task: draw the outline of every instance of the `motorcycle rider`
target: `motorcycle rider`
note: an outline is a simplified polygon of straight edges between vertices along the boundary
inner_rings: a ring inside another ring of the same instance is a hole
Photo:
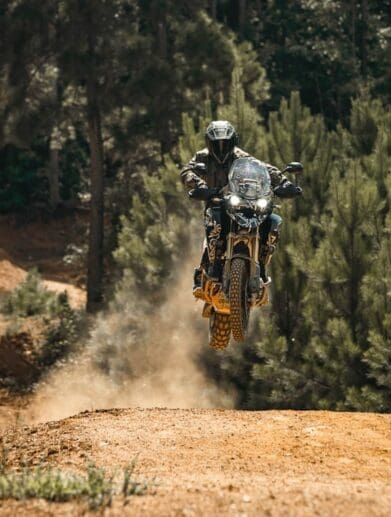
[[[228,174],[231,166],[235,159],[251,156],[238,147],[238,135],[234,127],[227,121],[218,120],[210,123],[206,130],[205,137],[206,148],[197,152],[187,165],[183,167],[180,174],[182,181],[189,192],[190,197],[206,201],[205,217],[206,237],[208,245],[204,250],[201,261],[201,266],[195,270],[194,279],[194,289],[200,286],[202,266],[207,272],[209,277],[219,279],[222,269],[221,259],[225,250],[225,241],[229,226],[229,218],[220,205],[216,205],[210,202],[228,183]],[[260,226],[260,234],[261,242],[259,259],[261,271],[261,278],[264,284],[271,282],[266,273],[266,267],[269,263],[274,252],[279,237],[282,220],[279,215],[271,213]],[[301,189],[290,182],[277,167],[262,162],[269,174],[274,192],[281,197],[293,197],[301,194]]]

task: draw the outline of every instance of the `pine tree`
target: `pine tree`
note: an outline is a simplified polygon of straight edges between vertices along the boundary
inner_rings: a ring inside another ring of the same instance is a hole
[[[374,255],[371,269],[363,279],[362,290],[363,316],[368,330],[368,346],[363,355],[363,362],[366,366],[366,380],[363,386],[350,388],[347,395],[347,404],[354,409],[372,411],[391,411],[391,236],[390,232],[391,224],[391,218],[389,213],[379,251]]]
[[[270,114],[269,121],[268,156],[270,162],[280,167],[292,161],[301,161],[304,166],[304,173],[301,180],[304,191],[304,195],[296,205],[296,218],[301,215],[316,217],[321,213],[327,198],[332,163],[335,156],[333,149],[335,141],[335,136],[326,130],[324,122],[321,116],[313,116],[308,108],[302,105],[299,92],[292,92],[288,102],[285,98],[281,102],[279,110]]]
[[[114,256],[125,272],[125,283],[140,289],[153,300],[160,300],[163,295],[163,289],[171,277],[176,265],[183,263],[184,255],[189,248],[197,227],[202,231],[201,213],[196,221],[192,223],[193,208],[186,196],[179,175],[180,166],[188,161],[196,149],[202,148],[204,129],[211,118],[210,104],[206,103],[203,114],[198,118],[197,129],[192,118],[184,113],[182,124],[184,134],[179,140],[177,152],[179,163],[167,154],[164,163],[157,175],[143,177],[142,193],[133,195],[132,208],[128,216],[122,218],[122,228],[119,235],[119,245]]]
[[[375,182],[365,175],[357,162],[347,161],[339,172],[335,174],[332,186],[332,193],[328,207],[329,215],[323,215],[323,224],[325,235],[310,266],[311,274],[311,284],[307,295],[305,316],[311,323],[311,333],[308,347],[306,351],[307,361],[311,361],[314,371],[329,387],[327,393],[319,394],[320,403],[333,407],[344,407],[347,390],[353,386],[361,385],[365,379],[365,369],[362,362],[362,355],[366,348],[366,337],[367,331],[363,318],[365,309],[362,302],[361,290],[364,277],[370,269],[376,244],[374,237],[377,219],[382,206],[378,196]]]
[[[327,201],[330,177],[334,158],[332,147],[334,136],[328,133],[320,116],[311,116],[308,108],[302,107],[298,92],[293,92],[289,101],[282,100],[279,111],[270,115],[266,151],[268,159],[271,163],[281,167],[291,161],[301,161],[304,166],[304,173],[300,180],[303,190],[303,196],[293,201],[281,201],[280,213],[283,219],[280,242],[272,261],[273,293],[272,304],[279,329],[290,340],[303,324],[302,311],[305,283],[305,279],[292,254],[300,252],[305,263],[320,239],[319,217]]]
[[[246,100],[243,85],[243,70],[238,66],[233,70],[230,91],[229,102],[218,109],[218,118],[230,121],[238,132],[240,140],[240,145],[245,150],[252,155],[260,158],[264,155],[265,137],[264,131],[261,125],[261,118],[257,110]]]
[[[279,247],[272,261],[273,288],[272,309],[260,315],[258,337],[240,350],[229,351],[223,363],[224,375],[221,382],[228,381],[240,391],[239,400],[243,407],[321,408],[375,410],[386,411],[388,407],[390,370],[389,305],[389,202],[389,181],[388,177],[390,148],[388,144],[387,112],[380,118],[375,111],[361,109],[358,100],[353,109],[351,132],[339,129],[341,140],[336,160],[332,152],[326,176],[330,181],[323,191],[319,188],[318,178],[302,178],[307,184],[304,193],[315,205],[311,213],[306,215],[308,208],[285,203],[282,209],[285,222]],[[300,148],[300,143],[294,143],[293,134],[284,139],[281,129],[292,124],[292,113],[272,117],[269,137],[271,150]],[[358,142],[367,137],[365,117],[356,117],[359,110],[372,118],[376,125],[371,146],[360,149]],[[316,142],[316,122],[312,127],[308,120],[302,138],[308,138],[307,150]],[[321,143],[327,143],[327,137],[322,136]],[[288,110],[288,104],[283,104],[282,109]],[[304,161],[306,176],[308,170]]]

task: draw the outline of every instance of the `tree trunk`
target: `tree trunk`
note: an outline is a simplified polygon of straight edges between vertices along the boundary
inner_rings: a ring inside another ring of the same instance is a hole
[[[98,309],[103,297],[103,254],[104,232],[104,181],[103,148],[101,126],[101,120],[99,100],[95,78],[90,77],[87,82],[87,115],[91,168],[90,174],[91,182],[91,198],[89,239],[87,283],[87,312],[93,312]]]
[[[60,201],[60,178],[59,155],[59,148],[51,142],[50,151],[49,174],[48,173],[49,184],[49,188],[50,204],[52,209],[56,209]]]
[[[246,17],[246,0],[239,0],[239,22],[238,20],[239,26],[239,31],[242,36],[243,36],[245,23]]]
[[[212,19],[216,21],[217,17],[217,0],[211,0],[211,15]]]
[[[356,65],[357,54],[356,41],[356,0],[351,0],[351,34],[351,38],[353,63]]]
[[[166,24],[165,20],[163,20],[158,23],[158,48],[160,56],[163,60],[167,60],[168,55],[167,42],[167,33]]]
[[[367,39],[368,37],[368,0],[361,0],[361,22],[362,26],[361,39],[361,70],[364,77],[368,76],[367,75],[368,50],[367,52],[368,45]]]

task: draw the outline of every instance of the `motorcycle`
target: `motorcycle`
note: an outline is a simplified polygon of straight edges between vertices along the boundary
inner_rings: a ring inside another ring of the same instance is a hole
[[[262,281],[259,261],[260,241],[260,226],[276,206],[272,203],[274,195],[287,198],[296,196],[301,189],[289,182],[286,186],[280,186],[272,190],[270,177],[266,167],[259,161],[252,158],[239,158],[233,162],[228,177],[228,185],[210,197],[204,197],[210,207],[219,206],[229,217],[229,228],[226,240],[225,250],[221,258],[221,273],[218,279],[208,274],[207,268],[202,267],[201,276],[201,286],[193,290],[194,298],[204,301],[202,316],[209,319],[209,345],[215,349],[224,349],[228,346],[231,334],[236,342],[243,342],[246,338],[250,313],[252,309],[266,305],[269,301],[268,290],[271,280]],[[300,162],[290,162],[282,172],[302,173],[303,167]],[[189,192],[190,198],[203,199],[206,189],[199,188]],[[207,251],[210,260],[215,258],[214,239],[210,236]],[[196,164],[200,169],[204,169],[205,164]]]

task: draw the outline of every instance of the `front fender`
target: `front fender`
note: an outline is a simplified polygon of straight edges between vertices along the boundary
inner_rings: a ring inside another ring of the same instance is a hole
[[[242,252],[234,252],[231,259],[230,258],[231,262],[234,258],[241,258],[251,262],[252,261],[251,257],[247,254]]]

